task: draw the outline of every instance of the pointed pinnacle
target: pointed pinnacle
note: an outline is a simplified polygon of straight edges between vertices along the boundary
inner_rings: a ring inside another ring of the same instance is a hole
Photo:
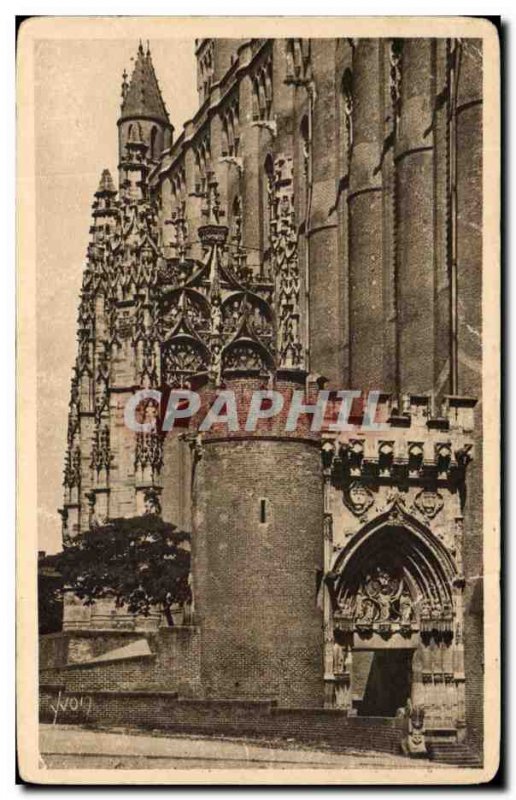
[[[114,184],[110,171],[108,169],[104,169],[102,172],[98,188],[96,194],[107,193],[112,194],[116,194],[116,190]]]
[[[150,55],[150,46],[147,41],[147,57],[144,53],[143,45],[140,39],[138,50],[131,77],[127,84],[123,99],[121,119],[127,119],[140,116],[150,116],[156,119],[169,123],[168,113],[165,107]]]

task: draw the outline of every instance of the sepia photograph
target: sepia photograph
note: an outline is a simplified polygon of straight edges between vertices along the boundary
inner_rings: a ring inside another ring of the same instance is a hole
[[[500,247],[499,47],[497,29],[482,18],[237,18],[39,17],[20,24],[17,63],[18,153],[18,753],[22,778],[33,783],[475,784],[492,780],[499,763]]]

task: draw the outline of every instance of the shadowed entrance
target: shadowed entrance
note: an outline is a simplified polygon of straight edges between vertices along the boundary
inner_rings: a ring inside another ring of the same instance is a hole
[[[391,717],[395,716],[399,708],[404,708],[411,693],[413,651],[408,649],[387,650],[355,652],[353,665],[354,703],[359,716],[372,716]]]

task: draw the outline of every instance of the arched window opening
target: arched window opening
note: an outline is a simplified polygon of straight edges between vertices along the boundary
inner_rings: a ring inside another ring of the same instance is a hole
[[[158,131],[155,125],[151,130],[150,139],[150,157],[152,161],[158,160],[158,148],[157,141]]]
[[[127,147],[128,143],[132,141],[134,133],[134,128],[133,124],[129,124],[129,125],[127,129],[127,135],[125,140],[124,151],[124,156],[127,152]]]
[[[271,118],[272,110],[273,91],[272,74],[272,65],[270,61],[257,71],[253,79],[253,88],[252,111],[254,120],[267,120]]]
[[[252,114],[253,120],[257,120],[260,118],[259,109],[259,105],[258,96],[259,92],[258,87],[258,82],[257,78],[254,78],[252,83],[253,87],[252,98]]]

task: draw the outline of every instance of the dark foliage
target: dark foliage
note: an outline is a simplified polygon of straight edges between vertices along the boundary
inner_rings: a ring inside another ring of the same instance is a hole
[[[140,517],[114,519],[109,522],[77,536],[58,556],[58,568],[62,576],[64,586],[70,588],[87,605],[102,597],[113,597],[118,606],[126,606],[130,613],[148,615],[153,605],[162,609],[169,625],[173,625],[171,610],[172,605],[188,602],[191,596],[189,582],[190,560],[190,535],[165,522],[157,515],[148,514]]]

